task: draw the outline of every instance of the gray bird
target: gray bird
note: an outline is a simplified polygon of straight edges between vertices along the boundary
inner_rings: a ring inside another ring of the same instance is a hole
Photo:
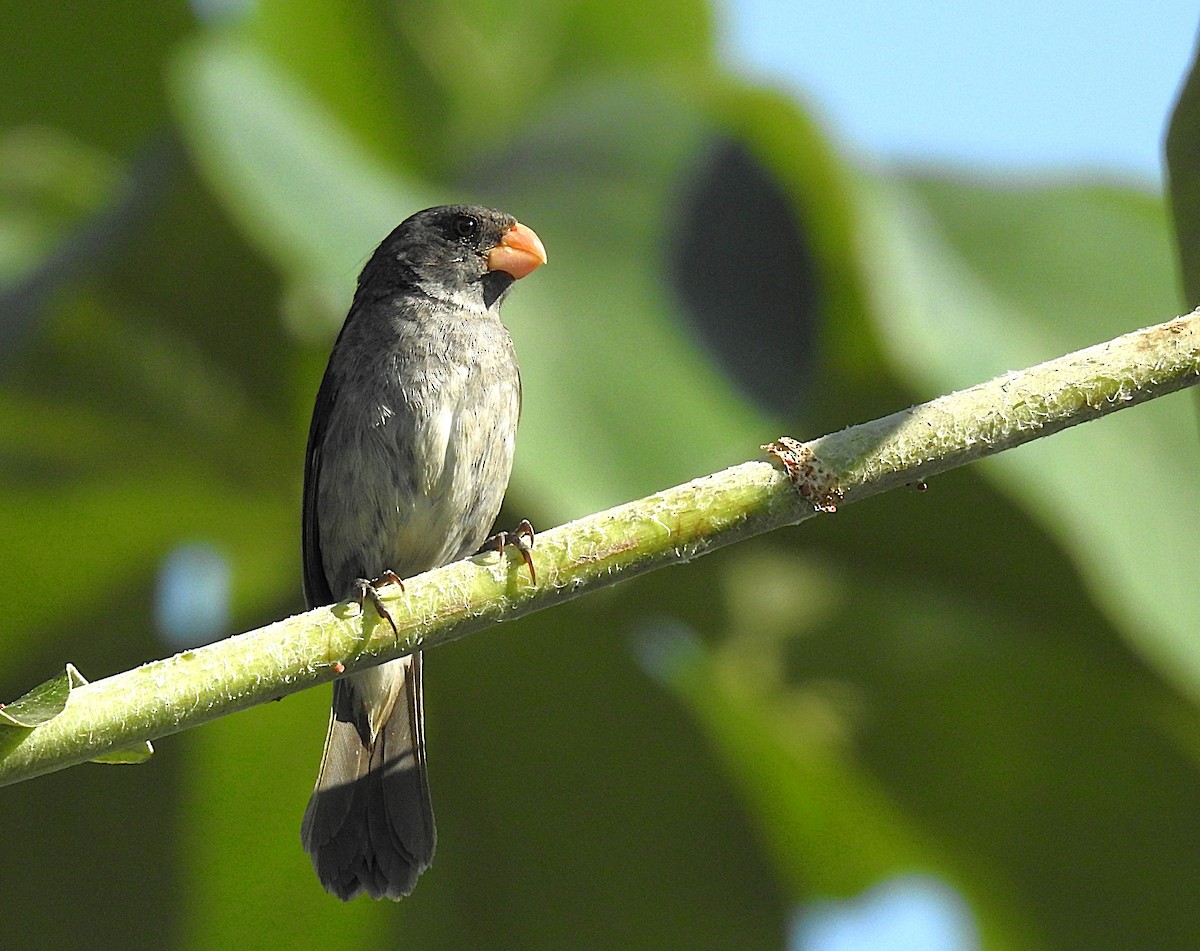
[[[512,341],[498,313],[510,285],[547,261],[538,235],[508,215],[484,207],[460,205],[427,209],[403,221],[381,244],[362,271],[351,308],[335,344],[316,400],[307,446],[302,527],[305,598],[311,608],[351,597],[370,598],[389,621],[370,579],[412,575],[478,552],[498,512],[509,480],[521,399],[520,379]],[[436,835],[426,771],[422,687],[422,657],[419,652],[336,680],[329,727],[319,776],[302,823],[302,841],[326,890],[346,901],[360,893],[396,899],[409,894],[433,857]]]

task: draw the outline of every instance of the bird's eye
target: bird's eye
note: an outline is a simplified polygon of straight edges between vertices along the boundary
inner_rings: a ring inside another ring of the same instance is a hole
[[[469,215],[460,215],[455,217],[452,226],[454,231],[457,236],[463,239],[473,238],[478,234],[480,223],[476,217]]]

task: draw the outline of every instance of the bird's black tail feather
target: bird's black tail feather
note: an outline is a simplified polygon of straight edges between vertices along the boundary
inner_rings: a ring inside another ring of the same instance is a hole
[[[418,653],[335,682],[331,718],[320,773],[302,823],[301,839],[326,890],[346,901],[365,891],[372,898],[399,899],[412,891],[420,874],[430,866],[437,838],[426,773],[422,686],[422,656]],[[365,678],[390,678],[393,684],[390,709],[370,711],[360,698],[378,692],[361,690]]]

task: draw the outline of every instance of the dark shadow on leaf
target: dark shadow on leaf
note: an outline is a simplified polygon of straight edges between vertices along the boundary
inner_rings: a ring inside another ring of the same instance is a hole
[[[764,409],[789,416],[805,401],[805,390],[815,364],[822,295],[813,250],[790,197],[742,143],[722,137],[715,139],[697,164],[680,197],[678,222],[668,254],[668,278],[683,304],[695,334],[738,388]]]

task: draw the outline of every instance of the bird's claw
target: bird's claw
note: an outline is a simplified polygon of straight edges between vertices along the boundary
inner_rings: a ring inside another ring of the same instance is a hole
[[[378,589],[387,584],[396,584],[403,592],[404,588],[403,582],[395,572],[389,569],[383,572],[380,578],[373,581],[363,578],[356,579],[355,584],[357,595],[356,599],[362,612],[366,601],[370,600],[378,615],[381,619],[386,620],[391,627],[395,636],[398,636],[398,628],[390,612],[383,603]]]
[[[502,553],[506,546],[511,545],[517,548],[530,575],[531,583],[536,584],[536,574],[531,555],[535,540],[535,532],[530,522],[526,519],[522,519],[516,529],[511,532],[502,531],[486,540],[478,553],[493,550]]]

